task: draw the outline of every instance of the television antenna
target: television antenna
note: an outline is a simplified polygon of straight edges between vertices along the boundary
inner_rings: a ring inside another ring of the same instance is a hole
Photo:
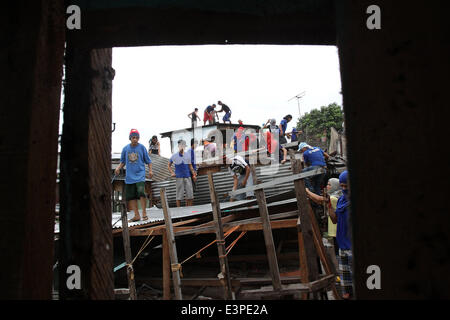
[[[304,91],[300,93],[288,100],[288,102],[294,99],[297,99],[298,107],[299,114],[299,118],[301,117],[300,102],[299,102],[301,98],[303,98],[305,94],[305,91]]]

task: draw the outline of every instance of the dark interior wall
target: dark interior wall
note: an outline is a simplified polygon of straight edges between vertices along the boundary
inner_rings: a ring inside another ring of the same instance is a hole
[[[2,206],[0,213],[0,224],[2,229],[0,236],[0,282],[2,287],[0,298],[26,299],[35,298],[46,299],[51,298],[53,255],[53,237],[55,206],[56,168],[60,93],[62,73],[64,42],[64,10],[61,1],[9,1],[3,3],[0,12],[0,62],[2,71],[0,75],[0,165],[2,169],[2,183],[0,183],[0,194]]]
[[[450,282],[447,273],[450,268],[449,212],[446,200],[449,188],[443,174],[448,168],[448,161],[442,153],[447,119],[443,114],[448,105],[448,84],[450,48],[450,35],[443,1],[337,1],[337,18],[338,40],[348,147],[352,207],[356,294],[359,299],[395,299],[450,298]],[[381,9],[382,30],[367,30],[365,9],[372,4],[378,4]],[[369,265],[378,265],[381,269],[381,290],[368,290],[366,286],[367,275],[366,270]]]
[[[91,49],[85,51],[81,48],[171,44],[245,43],[284,44],[337,44],[339,49],[348,144],[354,232],[355,278],[357,299],[390,298],[448,298],[450,245],[448,235],[449,217],[445,202],[448,189],[444,176],[448,166],[438,137],[444,137],[446,126],[443,110],[448,104],[445,97],[449,67],[449,37],[443,2],[376,1],[382,11],[382,30],[370,31],[365,28],[367,6],[372,2],[339,0],[316,3],[304,0],[305,7],[288,10],[277,10],[279,2],[264,2],[256,11],[239,9],[247,2],[233,2],[229,10],[203,9],[184,5],[182,0],[169,7],[102,9],[82,13],[82,30],[69,32],[71,46],[97,63],[90,77],[96,78],[94,87],[108,81],[110,52],[98,51],[106,60],[98,59]],[[0,60],[2,65],[0,127],[0,164],[5,170],[5,180],[12,184],[1,184],[0,193],[5,207],[0,216],[3,231],[0,236],[1,261],[9,261],[0,265],[1,298],[50,298],[53,244],[53,224],[59,103],[65,20],[61,1],[30,1],[17,1],[1,11],[1,43]],[[96,157],[91,145],[85,143],[86,157],[78,160],[80,170],[72,175],[85,175],[88,182],[80,182],[77,195],[99,202],[99,214],[91,218],[88,213],[96,206],[91,201],[78,222],[80,227],[70,225],[76,237],[83,239],[83,216],[89,224],[91,235],[111,223],[100,213],[109,207],[105,182],[93,180],[96,168],[106,177],[102,170],[105,159]],[[85,292],[83,297],[105,297],[111,294],[111,282],[110,266],[96,267],[108,258],[100,241],[109,237],[103,232],[101,237],[90,237],[81,245],[84,258],[94,253],[99,260],[85,261],[92,281],[105,288],[104,295]],[[97,89],[99,99],[94,104],[84,103],[83,110],[92,114],[84,114],[77,120],[83,126],[83,119],[95,124],[96,114],[107,111],[107,115],[99,123],[103,134],[98,146],[109,141],[107,124],[110,114],[107,91]],[[373,264],[381,266],[381,290],[366,290],[366,267]],[[65,139],[76,138],[76,129],[72,135]]]
[[[332,0],[260,0],[242,1],[238,0],[202,1],[190,0],[166,1],[79,1],[70,2],[78,3],[82,13],[82,29],[70,33],[71,41],[75,44],[81,44],[93,47],[167,45],[232,44],[335,44],[335,19]]]

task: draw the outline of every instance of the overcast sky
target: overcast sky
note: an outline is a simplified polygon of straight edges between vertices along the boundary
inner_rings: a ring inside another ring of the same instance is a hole
[[[288,132],[294,126],[299,115],[297,100],[287,101],[305,90],[305,95],[300,101],[301,114],[334,102],[342,106],[341,86],[337,48],[332,46],[207,45],[209,46],[165,46],[113,48],[113,67],[117,73],[113,82],[112,117],[117,129],[112,133],[112,152],[120,152],[129,141],[128,136],[130,129],[135,128],[140,131],[140,142],[148,149],[148,142],[152,135],[157,135],[161,143],[161,155],[170,157],[169,138],[160,139],[159,133],[190,127],[190,120],[186,115],[197,107],[201,118],[206,107],[220,100],[231,108],[232,112],[231,122],[235,123],[241,118],[245,124],[261,125],[270,118],[275,118],[278,122],[289,113],[295,118],[288,124]]]

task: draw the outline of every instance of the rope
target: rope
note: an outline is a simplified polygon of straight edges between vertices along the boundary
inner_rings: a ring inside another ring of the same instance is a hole
[[[154,230],[151,230],[151,231],[147,237],[143,244],[136,255],[132,261],[129,265],[132,265],[140,254],[143,252],[148,245],[155,237],[154,235],[149,241],[150,236],[152,235]]]
[[[243,231],[226,249],[226,255],[224,256],[227,256],[233,247],[234,247],[238,240],[242,238],[247,232],[248,231]]]
[[[217,243],[225,245],[225,240],[218,240],[216,239],[202,248],[198,251],[184,260],[184,261],[180,263],[183,264],[195,256],[199,257],[200,252],[201,252],[213,244],[217,242]],[[232,233],[241,226],[237,225],[229,230],[225,233],[224,234],[224,239],[225,239]],[[218,257],[221,258],[221,256]]]

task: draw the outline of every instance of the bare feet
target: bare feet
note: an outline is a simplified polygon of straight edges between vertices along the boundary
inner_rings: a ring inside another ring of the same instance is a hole
[[[137,216],[133,217],[133,218],[129,220],[129,222],[133,222],[140,221],[140,216],[135,217]]]

